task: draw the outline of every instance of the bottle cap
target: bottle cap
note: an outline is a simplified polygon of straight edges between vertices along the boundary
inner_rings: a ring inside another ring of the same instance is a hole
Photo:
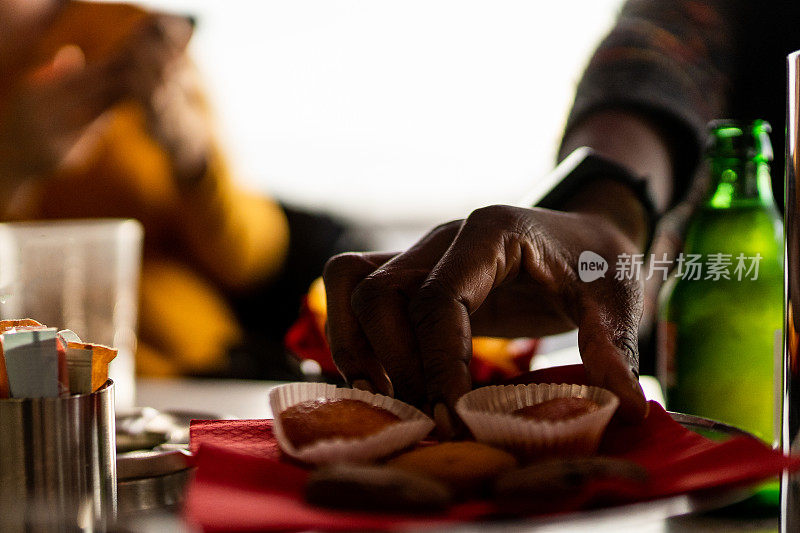
[[[768,162],[773,160],[773,151],[769,136],[772,130],[771,126],[767,121],[759,119],[751,122],[747,122],[730,119],[713,120],[707,124],[708,132],[706,151],[707,156],[714,158],[730,158],[751,160],[756,158],[761,162]]]

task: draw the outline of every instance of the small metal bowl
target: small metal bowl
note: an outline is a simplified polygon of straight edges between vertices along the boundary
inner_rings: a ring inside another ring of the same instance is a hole
[[[179,411],[161,411],[145,407],[119,413],[116,417],[118,515],[123,521],[141,513],[164,512],[174,511],[183,501],[184,491],[193,471],[190,460],[189,445],[189,427],[192,419],[218,419],[231,418],[210,413]]]

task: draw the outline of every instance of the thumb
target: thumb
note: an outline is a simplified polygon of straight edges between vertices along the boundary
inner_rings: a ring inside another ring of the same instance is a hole
[[[26,78],[29,83],[34,85],[52,83],[71,75],[80,72],[85,66],[85,57],[83,52],[77,45],[66,45],[59,49],[50,61],[36,68],[27,74]]]
[[[648,411],[648,405],[638,379],[638,346],[637,333],[641,310],[640,298],[624,288],[617,286],[614,291],[615,295],[609,298],[595,299],[583,305],[579,323],[578,344],[589,384],[605,388],[617,395],[620,401],[620,415],[628,421],[637,422],[645,418]]]

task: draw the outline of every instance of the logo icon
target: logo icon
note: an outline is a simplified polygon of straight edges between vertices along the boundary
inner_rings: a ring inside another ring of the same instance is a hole
[[[584,282],[591,282],[597,279],[604,277],[608,269],[608,263],[603,257],[591,251],[584,251],[579,255],[578,266],[578,270],[579,278]]]

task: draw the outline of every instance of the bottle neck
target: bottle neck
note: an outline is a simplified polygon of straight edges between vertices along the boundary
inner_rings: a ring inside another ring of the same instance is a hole
[[[774,204],[769,163],[760,159],[719,158],[710,159],[711,181],[709,191],[706,198],[705,206],[714,209],[725,209],[734,207],[757,206],[755,205],[769,206]]]

